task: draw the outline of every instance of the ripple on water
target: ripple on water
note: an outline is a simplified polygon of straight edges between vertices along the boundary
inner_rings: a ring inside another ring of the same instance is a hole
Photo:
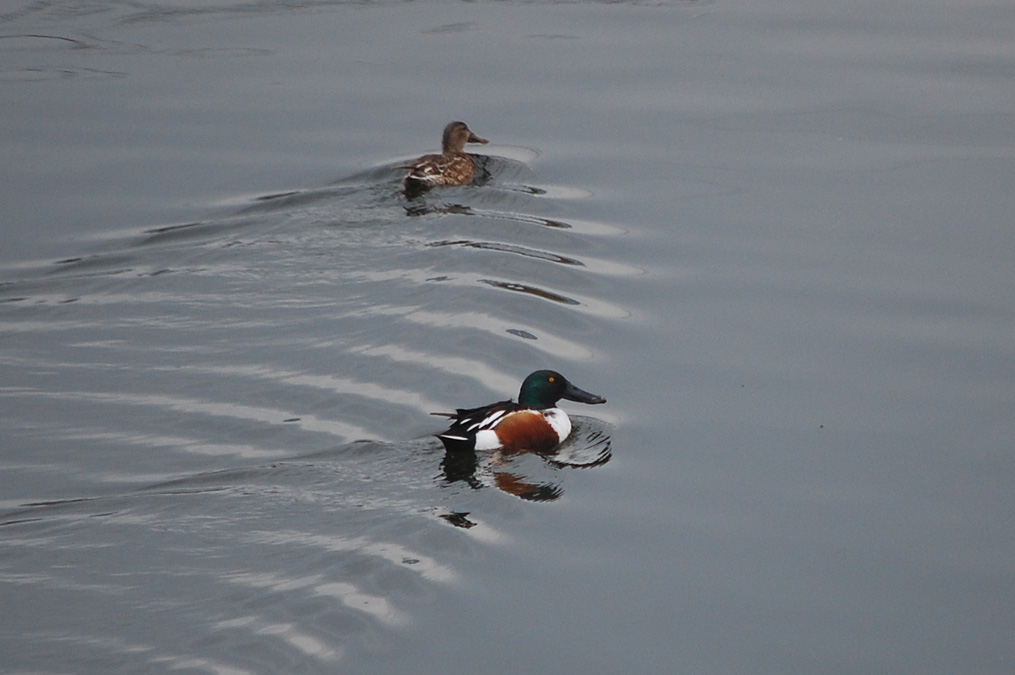
[[[193,664],[164,645],[190,652],[212,639],[229,655],[255,643],[273,665],[298,657],[332,665],[412,624],[427,598],[462,579],[448,552],[468,558],[478,545],[505,543],[496,523],[528,501],[554,501],[564,494],[576,469],[598,466],[611,459],[611,429],[599,419],[576,417],[573,438],[554,455],[448,457],[432,434],[441,429],[429,412],[508,398],[531,369],[548,366],[572,373],[599,355],[589,338],[597,322],[627,319],[632,311],[597,294],[603,277],[643,273],[611,258],[603,241],[624,229],[569,219],[567,200],[582,198],[581,191],[539,186],[525,164],[509,158],[485,161],[485,185],[436,191],[410,202],[399,191],[400,172],[387,165],[320,189],[286,191],[252,200],[223,218],[146,228],[130,237],[105,235],[88,245],[100,252],[7,271],[0,293],[5,381],[0,398],[21,410],[15,432],[38,452],[16,469],[23,478],[5,504],[32,503],[1,515],[5,545],[60,551],[66,564],[30,574],[33,556],[4,570],[4,580],[18,586],[12,601],[39,607],[86,599],[97,615],[133,617],[92,632],[72,622],[38,644],[73,643],[109,665],[136,660],[138,650],[160,664]],[[151,645],[139,625],[159,624],[161,644]],[[28,632],[49,619],[42,610],[23,617]],[[74,483],[57,479],[75,455]],[[166,476],[184,477],[142,487]]]

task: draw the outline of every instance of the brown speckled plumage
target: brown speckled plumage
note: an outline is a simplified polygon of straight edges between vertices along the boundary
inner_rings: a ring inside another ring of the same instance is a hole
[[[424,155],[408,166],[409,172],[403,182],[406,189],[420,189],[441,185],[466,185],[472,181],[475,171],[474,159],[464,151],[464,144],[469,143],[486,144],[488,141],[475,135],[464,122],[454,121],[445,126],[442,141],[442,154]]]

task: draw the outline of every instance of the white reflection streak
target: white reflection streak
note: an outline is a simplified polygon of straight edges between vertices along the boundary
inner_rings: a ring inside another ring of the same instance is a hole
[[[129,655],[135,663],[145,655],[150,663],[170,666],[172,670],[183,669],[191,670],[198,669],[218,675],[253,675],[253,671],[226,665],[204,658],[190,656],[158,655],[155,646],[130,641],[118,636],[93,636],[85,635],[53,636],[44,634],[33,638],[42,641],[49,640],[68,642],[118,654]]]
[[[349,582],[326,581],[321,574],[298,578],[286,578],[266,573],[240,573],[232,575],[228,580],[233,583],[241,584],[256,588],[265,588],[275,592],[287,592],[304,588],[311,588],[317,595],[335,598],[348,608],[369,615],[381,623],[391,626],[406,625],[409,621],[408,615],[394,608],[385,598],[365,593]],[[291,636],[296,635],[292,626],[284,625],[285,631],[280,630],[275,626],[257,629],[259,634],[286,634],[286,640],[292,642]],[[323,644],[309,636],[299,635],[300,640],[303,645]],[[339,655],[329,648],[332,654],[329,658],[334,658]],[[321,656],[318,652],[314,656]]]
[[[7,584],[19,586],[36,586],[47,591],[56,589],[80,592],[87,592],[110,596],[123,594],[126,590],[123,586],[112,584],[86,583],[79,582],[53,575],[36,573],[32,574],[26,573],[0,573],[0,584]],[[48,552],[70,547],[49,546]]]
[[[305,654],[326,661],[338,661],[344,656],[341,648],[336,649],[313,637],[294,629],[293,624],[287,623],[269,623],[253,616],[246,616],[217,623],[215,627],[220,630],[241,628],[251,630],[255,634],[260,635],[277,636]]]
[[[176,370],[192,370],[204,373],[232,375],[238,375],[315,388],[335,393],[350,394],[375,399],[390,404],[399,404],[419,410],[430,410],[435,404],[415,392],[386,387],[370,382],[364,382],[332,375],[317,375],[290,371],[274,370],[261,366],[226,366],[224,367],[194,367],[172,368]]]
[[[339,552],[356,551],[375,556],[396,564],[418,572],[425,578],[432,581],[447,583],[454,581],[456,577],[454,571],[429,557],[410,550],[398,544],[386,542],[372,542],[362,537],[346,538],[330,535],[324,535],[302,532],[253,531],[249,534],[255,542],[276,545],[285,545],[296,544],[304,546],[314,546],[330,552]],[[412,560],[411,567],[405,562]]]
[[[477,312],[449,313],[425,311],[410,307],[399,307],[389,306],[370,308],[369,313],[380,315],[394,315],[413,323],[429,327],[443,329],[450,328],[457,329],[465,327],[483,331],[497,336],[509,329],[521,329],[539,335],[539,339],[531,343],[533,347],[554,355],[575,360],[591,358],[594,353],[586,346],[565,340],[543,332],[534,327],[507,323],[491,315]]]
[[[22,390],[20,394],[63,400],[82,400],[155,407],[182,412],[249,420],[273,424],[281,420],[295,416],[289,411],[213,401],[205,401],[189,398],[137,393],[119,394],[104,392],[47,392]],[[329,420],[323,420],[311,415],[300,415],[297,425],[306,430],[328,433],[344,440],[374,437],[373,433],[355,425]]]
[[[253,671],[238,668],[217,663],[204,658],[186,657],[159,657],[151,660],[156,663],[165,663],[173,670],[204,670],[219,675],[253,675]]]
[[[292,624],[286,623],[282,624],[267,624],[257,630],[258,634],[278,636],[304,653],[322,660],[332,661],[341,658],[341,651],[332,648],[316,638],[298,631]]]
[[[382,623],[392,626],[405,625],[409,623],[408,615],[392,607],[388,601],[384,598],[363,593],[352,584],[343,582],[330,582],[315,586],[314,590],[320,595],[337,598],[349,608],[366,613]]]
[[[517,389],[518,385],[517,378],[496,371],[480,361],[458,357],[441,356],[431,353],[411,350],[401,346],[392,345],[371,346],[367,345],[352,351],[362,355],[387,358],[395,362],[407,362],[431,368],[435,367],[446,372],[473,379],[496,391]]]
[[[125,432],[114,432],[102,430],[83,429],[64,433],[60,436],[67,440],[106,440],[126,443],[137,446],[157,448],[186,448],[189,453],[215,456],[228,455],[237,455],[248,458],[272,458],[278,456],[279,452],[262,450],[250,445],[215,443],[210,443],[186,437]],[[119,478],[113,473],[100,473],[99,476],[105,481],[114,481],[118,480],[134,482],[145,477],[134,474],[124,474]],[[148,478],[153,481],[163,480],[176,474],[154,474]]]

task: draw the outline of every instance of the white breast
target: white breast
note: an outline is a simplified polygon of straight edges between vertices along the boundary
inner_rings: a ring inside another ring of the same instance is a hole
[[[543,411],[543,415],[546,420],[556,432],[561,442],[567,438],[571,434],[572,426],[570,420],[564,411],[558,408],[551,408]]]

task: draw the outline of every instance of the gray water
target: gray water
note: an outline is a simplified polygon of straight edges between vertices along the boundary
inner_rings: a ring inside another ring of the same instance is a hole
[[[173,3],[9,2],[0,14],[0,660],[2,672],[389,673],[1011,673],[1014,667],[1015,229],[1015,8],[1003,2],[797,3],[679,2]],[[565,403],[577,430],[559,456],[450,462],[433,434],[443,427],[430,413],[513,397],[525,374],[550,366],[609,402],[596,408]],[[462,118],[482,137],[479,184],[408,199],[400,193],[401,163],[437,148],[444,123]]]

